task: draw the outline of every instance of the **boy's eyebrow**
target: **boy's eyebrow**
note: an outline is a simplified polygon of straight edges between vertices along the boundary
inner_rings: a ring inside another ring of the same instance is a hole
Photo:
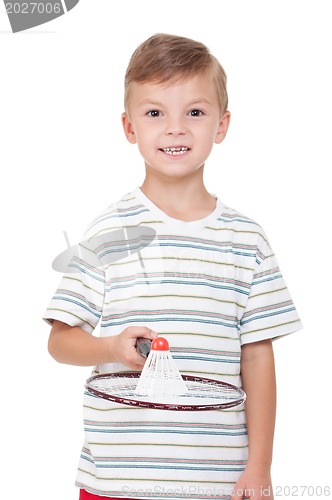
[[[195,99],[195,100],[190,102],[189,104],[188,102],[188,106],[191,106],[197,104],[212,104],[211,101],[203,97],[204,98]]]
[[[147,98],[145,99],[144,99],[138,102],[138,106],[147,104],[150,105],[162,106],[162,103],[157,101],[151,100]]]
[[[164,104],[161,102],[153,100],[146,98],[147,99],[142,99],[142,100],[138,102],[138,106],[145,105],[163,106]],[[186,104],[188,106],[192,106],[198,104],[213,104],[209,100],[203,97],[202,98],[198,98]]]

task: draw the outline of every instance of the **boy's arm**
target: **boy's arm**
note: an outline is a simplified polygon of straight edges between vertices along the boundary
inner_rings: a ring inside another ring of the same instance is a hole
[[[118,335],[107,337],[96,337],[86,332],[82,329],[78,327],[73,327],[54,319],[48,343],[48,350],[52,357],[59,362],[73,365],[84,366],[93,366],[107,363],[116,362],[122,363],[132,369],[137,370],[141,369],[145,363],[145,359],[137,351],[135,345],[138,337],[143,337],[151,339],[155,338],[157,334],[148,328],[144,327],[132,326],[127,328]]]
[[[273,498],[270,472],[275,422],[276,404],[276,387],[274,357],[271,339],[262,341],[245,344],[242,348],[241,368],[243,387],[247,395],[246,406],[246,413],[249,454],[246,469],[234,488],[235,493],[232,497],[232,500],[242,499],[242,495],[236,495],[238,491],[251,490],[251,498],[258,499]]]

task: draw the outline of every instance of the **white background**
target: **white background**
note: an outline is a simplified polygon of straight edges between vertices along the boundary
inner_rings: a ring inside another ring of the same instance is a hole
[[[225,142],[215,148],[205,168],[205,186],[226,203],[258,221],[266,230],[304,325],[305,329],[275,343],[278,386],[278,412],[273,471],[274,486],[280,486],[280,498],[290,495],[287,486],[331,486],[331,417],[327,409],[331,388],[330,266],[331,219],[329,170],[331,166],[331,16],[330,1],[204,0],[148,0],[117,2],[110,0],[82,0],[72,11],[52,22],[25,32],[12,34],[2,4],[0,8],[0,54],[1,256],[1,326],[2,334],[1,351],[2,395],[0,459],[3,463],[0,490],[13,489],[12,499],[19,498],[18,488],[24,487],[33,498],[75,500],[79,493],[73,485],[83,436],[82,413],[82,387],[91,370],[57,364],[47,353],[48,326],[40,319],[60,279],[51,266],[52,259],[66,247],[62,230],[67,230],[71,244],[76,243],[89,223],[102,209],[143,182],[144,166],[136,148],[128,144],[121,129],[123,78],[130,55],[139,43],[156,32],[166,32],[192,37],[205,43],[220,60],[228,75],[229,100],[232,122]],[[296,496],[313,498],[304,493],[299,489]]]

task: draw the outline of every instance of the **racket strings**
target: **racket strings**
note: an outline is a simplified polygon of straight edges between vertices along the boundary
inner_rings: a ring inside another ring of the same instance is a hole
[[[203,410],[224,409],[239,405],[245,401],[246,395],[242,389],[224,382],[188,375],[181,375],[170,353],[168,341],[161,337],[156,337],[151,344],[151,348],[141,374],[137,372],[125,372],[93,376],[89,379],[86,386],[89,392],[98,397],[126,405],[173,410],[186,410],[190,411]]]
[[[198,404],[203,399],[205,403],[217,401],[225,403],[238,400],[241,395],[238,389],[231,386],[224,385],[223,383],[216,381],[208,381],[204,380],[200,381],[182,380],[186,389],[180,394],[176,396],[169,394],[174,404],[181,403],[186,400],[186,404]],[[119,398],[132,398],[143,402],[147,402],[151,400],[148,395],[141,393],[137,388],[139,381],[136,374],[128,375],[129,376],[97,378],[89,383],[91,388],[106,394],[112,395]]]

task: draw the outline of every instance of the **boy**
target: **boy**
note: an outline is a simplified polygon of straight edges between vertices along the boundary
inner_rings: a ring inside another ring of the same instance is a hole
[[[125,77],[125,111],[121,118],[128,142],[137,145],[145,163],[146,176],[143,185],[126,194],[102,213],[88,228],[86,238],[104,235],[111,240],[102,247],[115,256],[103,265],[94,265],[83,260],[76,261],[76,272],[65,275],[44,316],[52,325],[49,343],[50,354],[59,362],[94,367],[101,373],[123,370],[141,370],[144,360],[134,348],[138,337],[154,338],[158,333],[169,340],[173,357],[182,373],[224,380],[243,387],[247,394],[246,405],[224,411],[194,412],[173,412],[125,407],[84,394],[85,438],[76,483],[81,489],[81,499],[120,497],[169,499],[215,497],[219,499],[273,498],[270,474],[275,414],[275,379],[272,340],[300,329],[301,324],[264,231],[253,221],[224,205],[217,196],[208,192],[203,184],[203,169],[214,143],[222,143],[230,122],[224,69],[203,44],[183,37],[161,34],[150,37],[133,54]],[[126,241],[112,237],[120,229],[127,231],[146,225],[156,231],[156,236],[139,254],[134,252],[116,258],[116,251],[126,246]],[[100,338],[91,335],[101,317]]]

